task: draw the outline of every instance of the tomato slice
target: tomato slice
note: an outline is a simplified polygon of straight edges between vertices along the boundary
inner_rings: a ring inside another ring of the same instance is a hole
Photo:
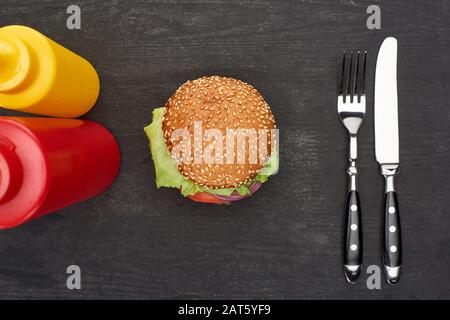
[[[206,192],[199,192],[191,196],[187,196],[192,200],[198,202],[206,203],[221,204],[229,204],[229,202],[224,200],[222,200]]]

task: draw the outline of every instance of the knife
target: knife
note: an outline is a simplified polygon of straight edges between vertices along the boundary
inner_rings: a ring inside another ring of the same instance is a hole
[[[383,42],[379,51],[376,65],[374,106],[375,138],[375,152],[377,161],[380,165],[381,173],[385,179],[385,194],[383,240],[383,260],[385,275],[388,283],[393,284],[399,281],[402,262],[402,251],[400,221],[398,204],[395,186],[395,178],[398,172],[399,164],[399,143],[398,120],[397,75],[397,40],[392,37],[388,37]]]

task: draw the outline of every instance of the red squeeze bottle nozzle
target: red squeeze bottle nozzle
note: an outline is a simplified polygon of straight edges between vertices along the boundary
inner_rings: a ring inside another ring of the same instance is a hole
[[[22,182],[23,173],[20,161],[17,156],[14,152],[14,145],[9,141],[0,137],[0,204],[5,202],[9,200],[16,194],[19,189]]]
[[[118,146],[114,138],[108,130],[93,121],[85,120],[38,118],[14,117],[0,117],[0,229],[13,227],[101,193],[112,183],[118,172],[120,164],[120,155]]]

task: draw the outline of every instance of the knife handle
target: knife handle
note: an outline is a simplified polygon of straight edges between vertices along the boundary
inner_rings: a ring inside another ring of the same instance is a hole
[[[402,250],[401,231],[399,209],[397,197],[395,190],[395,176],[397,173],[397,167],[393,169],[384,170],[385,182],[385,204],[384,209],[383,246],[383,261],[386,279],[389,284],[394,284],[399,281],[402,262]]]
[[[349,190],[347,201],[346,216],[345,237],[344,260],[344,265],[345,275],[349,283],[355,283],[359,275],[361,269],[363,248],[362,245],[362,235],[361,212],[358,191],[354,190]]]

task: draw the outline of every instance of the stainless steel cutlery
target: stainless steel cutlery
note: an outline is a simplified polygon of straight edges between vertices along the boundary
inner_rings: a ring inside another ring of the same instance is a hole
[[[376,64],[374,108],[375,138],[375,150],[376,160],[380,165],[381,173],[385,179],[385,198],[383,228],[383,262],[386,280],[391,284],[398,282],[402,263],[402,251],[400,221],[398,204],[395,186],[395,178],[398,172],[399,164],[398,100],[397,95],[397,39],[390,37],[385,39],[380,48]],[[349,190],[347,200],[345,230],[344,255],[344,269],[346,278],[350,283],[354,283],[358,277],[361,269],[363,250],[361,215],[361,209],[358,191],[357,146],[357,134],[366,113],[366,94],[365,85],[367,52],[358,52],[344,54],[338,91],[337,106],[339,118],[349,133],[350,142],[349,153],[349,164],[347,172],[349,176]]]
[[[349,176],[349,189],[347,199],[346,219],[345,228],[344,261],[344,269],[346,278],[350,283],[354,283],[358,277],[360,272],[362,260],[362,242],[361,211],[358,190],[358,183],[357,178],[358,174],[357,163],[357,134],[365,115],[366,109],[365,79],[366,69],[366,60],[367,52],[358,52],[354,53],[344,54],[341,73],[340,82],[338,87],[337,108],[339,117],[349,134],[349,166],[347,172]]]
[[[397,197],[395,189],[395,176],[397,175],[399,166],[399,143],[398,120],[397,75],[397,39],[390,37],[385,39],[380,48],[377,59],[375,81],[374,113],[375,133],[375,152],[377,161],[380,164],[381,172],[385,179],[385,200],[383,238],[383,261],[386,278],[389,283],[393,284],[399,280],[402,261],[402,254],[401,235],[399,211]]]

